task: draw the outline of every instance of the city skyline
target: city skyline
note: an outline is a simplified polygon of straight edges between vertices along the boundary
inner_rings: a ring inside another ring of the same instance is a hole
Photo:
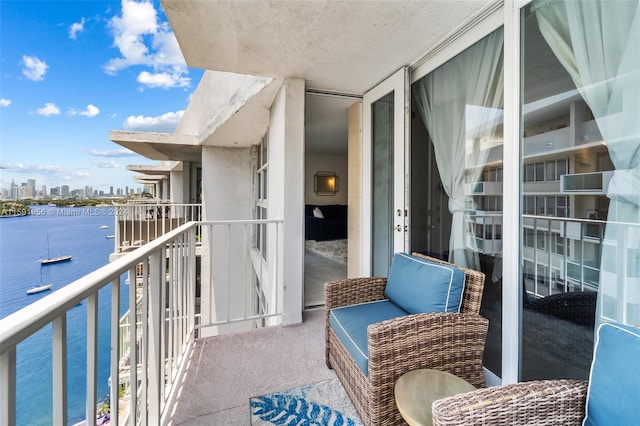
[[[0,188],[8,188],[12,180],[19,184],[31,178],[52,187],[66,185],[77,187],[91,186],[96,189],[108,192],[110,187],[140,186],[134,180],[134,173],[126,169],[127,164],[151,164],[155,163],[109,141],[109,130],[173,132],[202,74],[202,70],[189,69],[186,65],[159,1],[123,1],[34,2],[30,1],[0,1],[0,37],[3,41],[0,56]]]
[[[13,179],[8,188],[0,187],[0,200],[42,199],[61,198],[85,198],[108,197],[124,197],[145,192],[145,185],[141,184],[121,187],[110,185],[107,190],[96,189],[89,185],[79,188],[64,184],[65,185],[49,186],[46,184],[38,184],[36,179],[27,179],[26,182],[16,183]]]

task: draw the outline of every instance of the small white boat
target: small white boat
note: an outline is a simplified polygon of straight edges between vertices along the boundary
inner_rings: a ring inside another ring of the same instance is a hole
[[[109,239],[114,239],[115,237],[115,235],[107,235],[106,238]]]
[[[41,264],[45,264],[56,263],[71,260],[73,256],[71,255],[66,255],[64,256],[58,256],[58,257],[42,259],[40,260]]]
[[[108,229],[108,225],[103,225],[99,228],[104,229]]]
[[[49,290],[52,288],[52,284],[44,284],[42,285],[36,286],[29,289],[26,292],[28,295],[35,294]]]

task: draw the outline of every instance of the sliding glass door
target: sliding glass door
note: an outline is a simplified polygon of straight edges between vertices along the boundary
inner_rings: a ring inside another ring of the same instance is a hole
[[[490,328],[486,348],[485,365],[499,376],[501,369],[501,332],[502,240],[502,154],[503,88],[503,31],[499,28],[412,84],[411,191],[411,249],[432,255],[466,267],[482,271],[487,275],[481,314],[489,319]]]

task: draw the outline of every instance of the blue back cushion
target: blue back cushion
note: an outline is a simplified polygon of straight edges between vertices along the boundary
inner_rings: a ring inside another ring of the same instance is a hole
[[[462,300],[462,296],[464,289],[464,271],[456,267],[447,265],[402,253],[398,253],[393,258],[384,294],[394,303],[411,314],[418,313],[441,312],[459,312]]]
[[[368,344],[367,327],[372,324],[378,323],[382,321],[407,315],[407,313],[392,303],[387,300],[379,301],[354,305],[332,309],[330,312],[330,324],[337,336],[361,369],[364,375],[368,375]]]
[[[597,338],[590,376],[586,407],[586,417],[583,422],[583,426],[618,425],[627,425],[640,423],[640,329],[626,325],[605,323],[598,328]]]

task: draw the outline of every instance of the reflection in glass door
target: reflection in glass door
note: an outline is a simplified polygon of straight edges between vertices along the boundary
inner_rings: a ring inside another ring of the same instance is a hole
[[[640,38],[640,10],[635,2],[616,2],[534,1],[522,11],[523,44],[522,155],[522,242],[521,257],[523,296],[522,379],[588,378],[593,348],[594,326],[599,319],[634,324],[640,322],[638,284],[638,256],[640,244],[638,171],[640,167],[639,121],[640,71],[637,59],[637,45]]]

